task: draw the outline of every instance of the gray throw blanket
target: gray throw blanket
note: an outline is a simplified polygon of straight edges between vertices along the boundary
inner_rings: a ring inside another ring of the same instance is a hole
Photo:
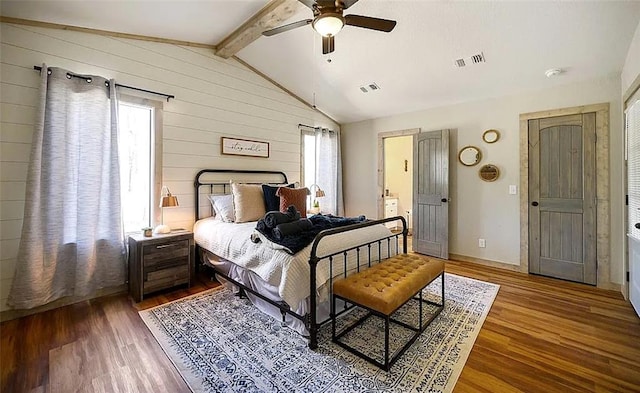
[[[298,234],[304,231],[311,230],[313,227],[313,225],[309,219],[304,218],[294,221],[280,224],[275,227],[272,232],[273,238],[277,240],[282,240],[285,236]]]
[[[275,229],[267,228],[263,219],[259,220],[256,229],[259,232],[270,241],[279,245],[288,253],[293,255],[301,250],[312,242],[317,234],[323,230],[361,223],[367,219],[363,216],[348,218],[318,214],[305,219],[291,222],[291,224],[298,222],[302,222],[294,226],[289,226],[279,227],[285,224],[279,224]],[[260,242],[260,236],[252,236],[251,240],[255,243]],[[278,230],[278,226],[281,230],[277,239],[275,234]],[[312,224],[309,228],[304,229],[308,224]],[[288,233],[283,235],[282,228]]]
[[[272,211],[266,213],[263,219],[265,224],[267,228],[274,229],[280,224],[288,223],[300,219],[301,215],[293,205],[289,205],[286,212]]]

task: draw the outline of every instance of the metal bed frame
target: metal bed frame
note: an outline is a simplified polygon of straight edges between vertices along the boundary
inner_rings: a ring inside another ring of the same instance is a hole
[[[304,315],[300,315],[292,310],[290,306],[283,301],[275,301],[216,270],[216,274],[241,288],[242,291],[249,292],[279,309],[282,315],[283,323],[287,314],[302,321],[305,325],[309,332],[309,348],[316,349],[318,345],[317,336],[320,326],[331,321],[332,315],[322,321],[317,322],[317,267],[319,263],[329,263],[329,302],[331,298],[334,264],[339,263],[338,259],[342,259],[344,276],[348,275],[347,264],[348,252],[356,252],[356,272],[363,268],[382,261],[382,244],[385,240],[387,244],[386,258],[391,257],[391,243],[395,241],[395,251],[399,251],[399,237],[402,236],[402,252],[407,253],[407,237],[408,231],[405,217],[398,216],[383,219],[376,220],[325,230],[319,233],[313,241],[309,261],[310,270],[309,285],[310,290],[309,303],[309,312]],[[318,256],[318,246],[324,238],[357,229],[401,220],[402,226],[402,232],[393,233],[388,236],[345,249],[337,250],[327,255]],[[216,187],[221,188],[226,195],[231,186],[229,180],[224,181],[216,180],[208,181],[202,179],[209,174],[225,174],[246,177],[247,175],[280,177],[281,181],[268,183],[252,181],[242,183],[249,184],[288,184],[286,173],[278,171],[210,169],[209,169],[203,169],[196,174],[194,183],[195,191],[195,220],[200,220],[200,187],[209,187],[209,193],[213,194]],[[196,262],[203,263],[200,259],[201,251],[199,246],[196,242]],[[345,305],[340,312],[336,313],[336,317],[351,309],[353,305]],[[372,248],[373,244],[377,244],[377,259],[372,259]],[[365,261],[361,262],[362,257],[366,257]]]

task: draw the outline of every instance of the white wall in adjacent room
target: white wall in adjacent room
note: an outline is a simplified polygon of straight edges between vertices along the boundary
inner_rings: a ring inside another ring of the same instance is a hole
[[[384,139],[384,175],[385,189],[388,189],[392,197],[398,198],[398,215],[407,217],[406,212],[412,210],[413,191],[413,136],[399,136]],[[405,171],[405,160],[408,162]]]

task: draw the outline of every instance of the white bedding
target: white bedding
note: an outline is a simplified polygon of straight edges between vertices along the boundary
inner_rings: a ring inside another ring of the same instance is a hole
[[[194,228],[195,241],[201,247],[219,256],[255,273],[268,283],[278,288],[279,295],[288,305],[297,305],[309,296],[309,280],[310,268],[308,262],[311,250],[311,245],[294,255],[273,248],[263,242],[253,243],[250,238],[255,229],[256,222],[238,223],[226,223],[211,217],[196,222]],[[382,225],[374,225],[323,238],[319,245],[317,255],[321,257],[346,248],[354,247],[367,242],[384,238],[390,235],[389,229]],[[317,270],[317,288],[321,288],[329,279],[329,263],[319,263]],[[338,256],[339,264],[334,264],[333,276],[342,273],[343,257]],[[355,252],[350,252],[348,258],[348,269],[355,268]],[[361,263],[367,260],[367,247],[361,250]],[[386,239],[382,243],[382,258],[387,258]],[[376,245],[372,249],[372,260],[377,260],[378,251]],[[392,255],[396,253],[395,242],[391,241]]]

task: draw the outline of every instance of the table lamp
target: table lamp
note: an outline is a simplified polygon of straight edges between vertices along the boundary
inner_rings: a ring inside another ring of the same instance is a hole
[[[317,199],[325,196],[325,192],[316,184],[312,184],[309,188],[311,192],[314,188],[316,189],[315,193],[315,197],[313,201],[312,207],[310,211],[316,214],[320,212],[320,209],[319,202]]]
[[[163,186],[161,193],[160,202],[159,206],[162,211],[162,219],[161,224],[157,226],[154,230],[154,234],[164,234],[171,232],[170,226],[164,224],[164,208],[171,207],[175,207],[179,206],[178,200],[176,196],[172,195],[167,186]],[[166,196],[165,193],[165,188],[166,190]]]

